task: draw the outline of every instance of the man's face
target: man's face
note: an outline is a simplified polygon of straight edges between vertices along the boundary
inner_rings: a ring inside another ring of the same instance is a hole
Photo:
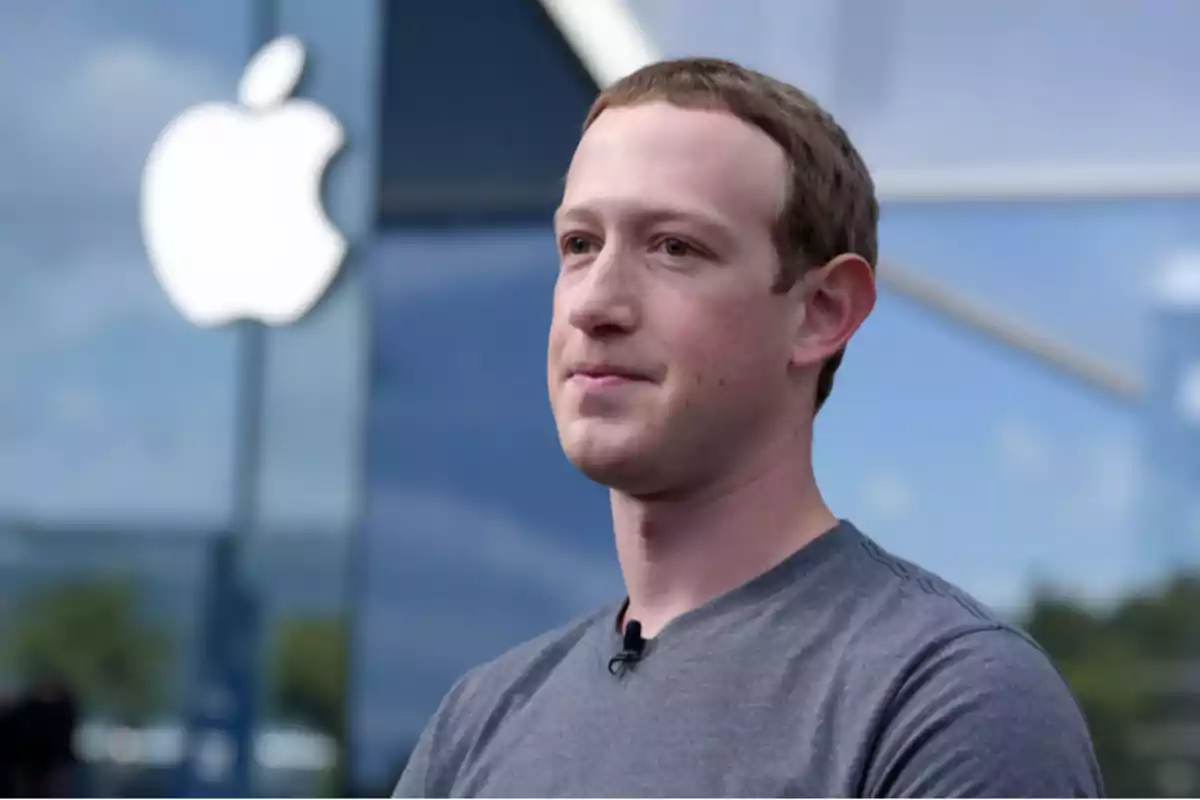
[[[598,482],[636,495],[668,491],[735,457],[776,422],[795,396],[789,368],[802,307],[792,295],[771,292],[780,266],[772,232],[786,196],[787,161],[783,150],[764,133],[729,114],[654,103],[605,110],[583,136],[570,167],[555,227],[560,259],[548,353],[549,392],[561,442],[571,462]]]

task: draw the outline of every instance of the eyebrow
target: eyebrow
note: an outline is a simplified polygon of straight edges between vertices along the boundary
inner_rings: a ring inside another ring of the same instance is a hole
[[[718,217],[696,211],[639,204],[629,204],[626,208],[626,212],[635,218],[638,225],[646,226],[667,222],[679,222],[694,226],[711,235],[727,241],[732,235],[732,225]],[[575,220],[595,222],[602,216],[593,206],[558,207],[554,215],[554,222],[556,226]]]

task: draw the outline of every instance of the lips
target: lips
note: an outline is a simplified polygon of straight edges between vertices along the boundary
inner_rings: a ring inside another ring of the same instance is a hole
[[[582,363],[572,367],[568,372],[568,377],[597,381],[652,381],[651,376],[646,372],[623,366],[605,363]]]

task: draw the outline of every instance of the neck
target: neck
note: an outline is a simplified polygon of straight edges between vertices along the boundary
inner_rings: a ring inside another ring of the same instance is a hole
[[[688,492],[650,498],[632,496],[613,490],[611,496],[617,551],[629,598],[627,617],[640,621],[646,638],[654,637],[669,621],[765,573],[838,523],[818,492],[811,466],[811,430],[800,436],[781,436],[742,462],[739,468]]]

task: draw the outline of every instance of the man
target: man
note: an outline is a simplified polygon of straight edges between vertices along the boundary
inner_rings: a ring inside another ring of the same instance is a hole
[[[26,796],[39,797],[64,797],[71,794],[73,774],[77,761],[74,745],[74,739],[78,722],[78,708],[72,692],[65,682],[54,673],[45,673],[33,684],[14,710],[14,735],[17,746],[16,760],[21,793]]]
[[[6,686],[0,684],[0,798],[11,798],[20,797],[17,772],[18,753],[16,732],[15,700]]]
[[[548,354],[549,392],[562,446],[575,467],[611,490],[613,524],[628,600],[514,649],[458,681],[424,732],[396,789],[399,796],[1100,796],[1103,789],[1084,722],[1067,688],[1044,653],[962,592],[886,551],[826,507],[812,475],[811,446],[814,417],[830,391],[844,347],[874,306],[877,209],[871,177],[843,131],[805,93],[729,62],[695,59],[653,64],[620,81],[597,99],[571,164],[555,226],[560,258]]]

